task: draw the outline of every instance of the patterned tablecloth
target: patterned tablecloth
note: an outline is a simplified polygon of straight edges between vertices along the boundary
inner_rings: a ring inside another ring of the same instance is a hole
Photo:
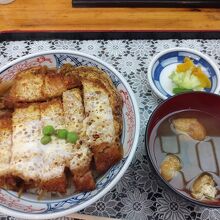
[[[151,168],[144,147],[144,139],[145,127],[152,112],[161,101],[152,92],[149,86],[146,75],[149,63],[154,55],[165,49],[175,47],[186,47],[196,49],[208,55],[220,66],[220,40],[204,40],[200,39],[194,40],[123,40],[91,40],[87,41],[71,40],[30,41],[18,41],[0,42],[0,67],[9,62],[21,56],[28,54],[51,49],[65,49],[81,51],[98,57],[114,66],[128,81],[136,96],[139,107],[141,119],[141,130],[139,140],[138,148],[131,165],[121,180],[111,191],[98,201],[80,212],[84,214],[90,215],[129,219],[134,220],[148,219],[181,220],[200,219],[204,220],[208,219],[212,220],[216,220],[220,219],[220,210],[216,209],[210,209],[192,204],[182,199],[164,186],[164,185]],[[0,213],[0,219],[15,219],[12,217],[6,216]],[[71,219],[71,217],[63,217],[62,219]]]

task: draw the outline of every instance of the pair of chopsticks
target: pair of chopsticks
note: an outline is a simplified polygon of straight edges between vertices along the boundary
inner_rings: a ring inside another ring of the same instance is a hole
[[[118,220],[114,218],[115,219],[111,218],[101,217],[89,215],[75,213],[67,216],[75,219],[73,220]]]

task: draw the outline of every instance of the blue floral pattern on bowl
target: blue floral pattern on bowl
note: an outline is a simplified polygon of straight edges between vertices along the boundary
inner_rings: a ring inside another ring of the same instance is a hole
[[[17,217],[27,216],[28,219],[36,218],[40,219],[47,218],[52,218],[67,215],[73,212],[79,211],[94,202],[110,190],[117,182],[127,169],[130,163],[136,149],[139,133],[139,115],[137,105],[133,94],[129,86],[123,77],[115,70],[110,66],[97,58],[81,53],[71,51],[51,51],[49,52],[39,53],[35,55],[29,55],[12,62],[4,67],[0,71],[0,79],[3,80],[13,79],[16,73],[23,70],[34,66],[43,65],[50,67],[56,67],[58,68],[65,63],[70,63],[76,66],[94,66],[106,72],[110,77],[122,96],[124,104],[123,107],[123,128],[121,141],[123,146],[124,153],[123,158],[120,162],[109,169],[107,173],[102,176],[97,180],[96,189],[90,192],[80,193],[75,193],[75,194],[62,197],[46,198],[42,200],[38,200],[36,194],[24,193],[19,199],[17,193],[9,190],[0,189],[0,195],[1,211]]]

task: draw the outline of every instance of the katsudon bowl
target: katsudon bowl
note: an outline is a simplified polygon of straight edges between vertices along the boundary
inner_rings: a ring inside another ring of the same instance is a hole
[[[201,92],[190,92],[171,97],[162,103],[155,109],[150,118],[146,129],[145,140],[145,144],[148,156],[153,167],[158,175],[167,186],[176,193],[187,200],[196,204],[209,207],[220,207],[220,179],[219,162],[220,150],[219,146],[220,142],[220,96],[216,94]]]
[[[19,197],[17,192],[3,189],[0,189],[0,212],[20,218],[31,219],[42,219],[55,218],[71,214],[75,212],[79,211],[93,203],[103,196],[113,188],[123,175],[127,169],[133,157],[136,150],[139,135],[140,123],[138,108],[134,95],[129,85],[121,74],[115,70],[112,66],[103,61],[98,58],[89,55],[74,51],[55,51],[55,50],[28,55],[6,64],[0,70],[0,76],[1,82],[6,82],[12,80],[17,73],[25,69],[41,65],[51,68],[58,68],[64,64],[69,63],[76,66],[90,66],[99,68],[109,75],[115,86],[122,96],[123,102],[122,116],[123,122],[123,129],[121,137],[121,141],[123,148],[123,155],[121,160],[113,166],[103,175],[96,180],[96,186],[95,190],[87,192],[75,193],[68,195],[62,195],[50,196],[39,199],[35,193],[31,192],[25,192]]]

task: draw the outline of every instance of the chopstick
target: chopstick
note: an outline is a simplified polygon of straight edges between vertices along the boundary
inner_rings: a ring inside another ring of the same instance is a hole
[[[116,220],[118,219],[112,218],[100,217],[96,216],[81,214],[75,213],[67,216],[75,219],[73,220]]]

